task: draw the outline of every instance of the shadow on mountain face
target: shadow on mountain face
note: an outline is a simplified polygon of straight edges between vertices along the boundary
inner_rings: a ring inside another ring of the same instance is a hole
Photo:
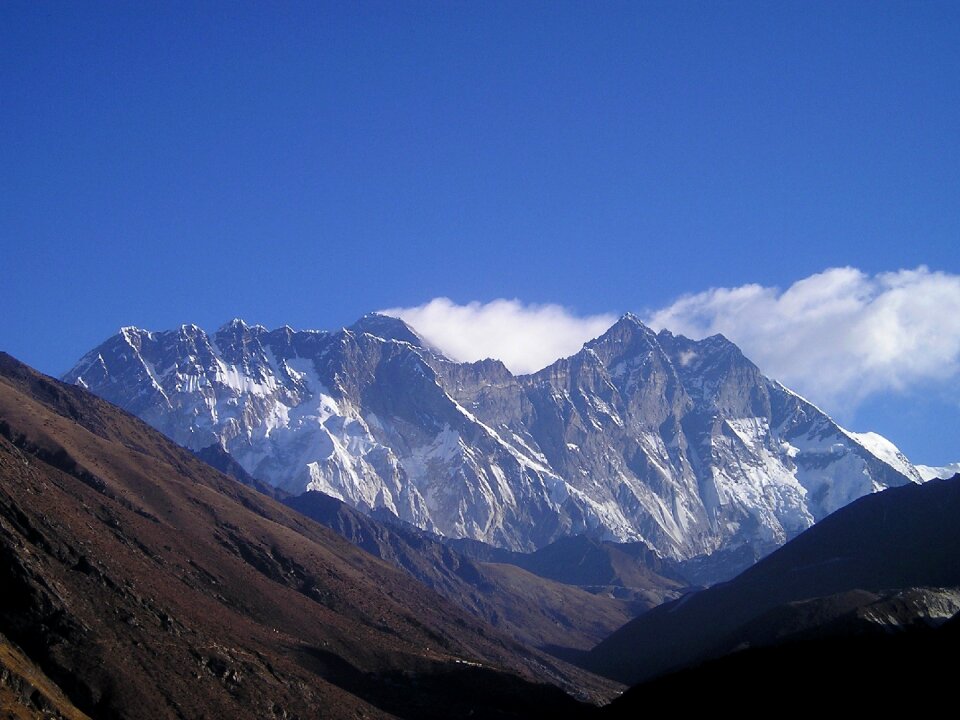
[[[440,539],[398,521],[388,524],[368,516],[338,500],[318,492],[310,492],[285,499],[284,503],[336,532],[358,547],[406,572],[463,609],[523,643],[555,655],[552,648],[567,647],[585,651],[654,603],[645,598],[639,602],[631,596],[622,599],[605,592],[597,593],[546,578],[505,562],[485,562],[471,559]],[[670,595],[673,583],[664,579],[661,592]]]

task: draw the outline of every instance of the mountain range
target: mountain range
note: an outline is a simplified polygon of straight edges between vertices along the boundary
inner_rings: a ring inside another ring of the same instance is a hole
[[[350,327],[333,332],[272,330],[235,320],[209,335],[193,324],[162,333],[127,327],[86,355],[63,377],[132,412],[180,444],[197,451],[213,445],[223,448],[251,475],[293,495],[315,489],[368,513],[384,511],[414,526],[447,538],[472,539],[512,551],[531,552],[564,537],[584,534],[599,540],[643,543],[663,558],[686,560],[741,549],[758,558],[856,498],[889,487],[922,481],[917,471],[891,443],[878,435],[847,432],[812,404],[761,373],[732,343],[718,335],[697,342],[665,331],[655,333],[629,313],[575,354],[531,375],[514,375],[498,360],[463,363],[450,360],[399,319],[371,313]]]
[[[0,695],[0,713],[13,718],[312,717],[626,717],[678,706],[707,711],[745,680],[756,686],[741,701],[762,706],[804,688],[803,698],[846,710],[882,711],[892,699],[931,708],[949,698],[960,617],[960,540],[956,528],[960,479],[910,482],[862,497],[824,518],[736,577],[699,591],[683,586],[704,558],[675,559],[641,541],[613,542],[595,534],[563,535],[527,554],[467,537],[446,538],[403,521],[383,505],[359,509],[321,492],[293,493],[255,478],[218,443],[190,453],[138,419],[78,386],[61,384],[0,353]],[[756,547],[750,540],[720,548],[713,555],[751,553]],[[846,434],[889,456],[877,437]],[[625,685],[641,682],[600,710]]]

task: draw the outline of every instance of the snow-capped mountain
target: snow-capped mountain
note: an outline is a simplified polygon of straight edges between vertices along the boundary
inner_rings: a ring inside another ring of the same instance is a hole
[[[916,465],[916,469],[924,481],[935,479],[949,479],[960,472],[960,462],[950,463],[944,466],[939,466]]]
[[[568,534],[586,533],[599,538],[645,542],[665,556],[682,559],[748,544],[762,551],[777,546],[831,512],[869,492],[921,480],[910,462],[880,435],[848,433],[810,403],[765,376],[722,335],[696,341],[649,329],[629,314],[577,353],[531,375],[514,376],[497,360],[458,364],[431,348],[403,321],[372,313],[348,328],[333,332],[272,330],[234,320],[210,336],[192,324],[165,333],[126,328],[83,357],[65,377],[132,412],[191,449],[221,444],[248,472],[289,491],[320,490],[363,510],[383,508],[420,527],[451,537],[468,537],[515,550],[532,550]]]

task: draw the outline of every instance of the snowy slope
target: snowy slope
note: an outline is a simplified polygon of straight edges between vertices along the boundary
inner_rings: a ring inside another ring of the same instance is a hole
[[[951,463],[945,466],[935,467],[937,466],[917,465],[915,467],[924,482],[934,479],[948,479],[960,472],[960,462],[955,463]]]
[[[513,376],[500,362],[455,363],[429,347],[402,321],[370,314],[351,327],[334,332],[295,331],[287,327],[271,331],[235,319],[210,336],[195,326],[155,333],[128,327],[88,354],[64,377],[135,413],[188,448],[199,449],[218,442],[252,474],[292,492],[318,489],[363,510],[382,508],[417,526],[452,537],[469,537],[517,550],[534,550],[560,537],[584,532],[603,539],[646,542],[663,555],[683,559],[743,545],[769,550],[855,498],[889,486],[921,481],[919,474],[891,443],[876,435],[848,433],[808,402],[764,376],[720,335],[697,342],[665,332],[656,334],[629,314],[575,355],[529,376]]]

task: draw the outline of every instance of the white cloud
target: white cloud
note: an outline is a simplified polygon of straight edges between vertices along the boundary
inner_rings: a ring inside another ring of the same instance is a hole
[[[645,322],[656,330],[663,328],[697,339],[720,332],[734,342],[766,373],[841,418],[850,416],[860,401],[874,393],[908,390],[948,381],[953,388],[960,382],[960,276],[921,268],[870,275],[850,267],[829,269],[796,282],[785,290],[753,284],[732,288],[716,288],[680,298],[667,307],[646,314]],[[417,307],[385,309],[382,313],[402,318],[449,357],[464,361],[498,357],[515,373],[531,373],[579,350],[584,342],[602,334],[617,320],[613,313],[581,317],[558,305],[526,305],[516,299],[459,305],[446,298],[438,298]]]
[[[871,393],[904,390],[924,383],[945,381],[960,376],[960,276],[920,268],[872,275],[850,267],[829,269],[796,282],[786,290],[756,285],[714,289],[681,298],[668,307],[649,314],[646,320],[653,329],[664,328],[696,339],[720,332],[737,344],[764,372],[832,411],[849,411]]]
[[[418,333],[448,356],[459,361],[473,361],[488,358],[500,359],[514,373],[530,373],[547,366],[557,359],[576,353],[586,341],[600,335],[616,321],[616,316],[608,314],[578,317],[566,308],[554,304],[526,305],[517,300],[498,299],[484,304],[477,302],[459,305],[446,298],[436,298],[421,306],[381,310],[383,314],[401,318],[415,329]]]

